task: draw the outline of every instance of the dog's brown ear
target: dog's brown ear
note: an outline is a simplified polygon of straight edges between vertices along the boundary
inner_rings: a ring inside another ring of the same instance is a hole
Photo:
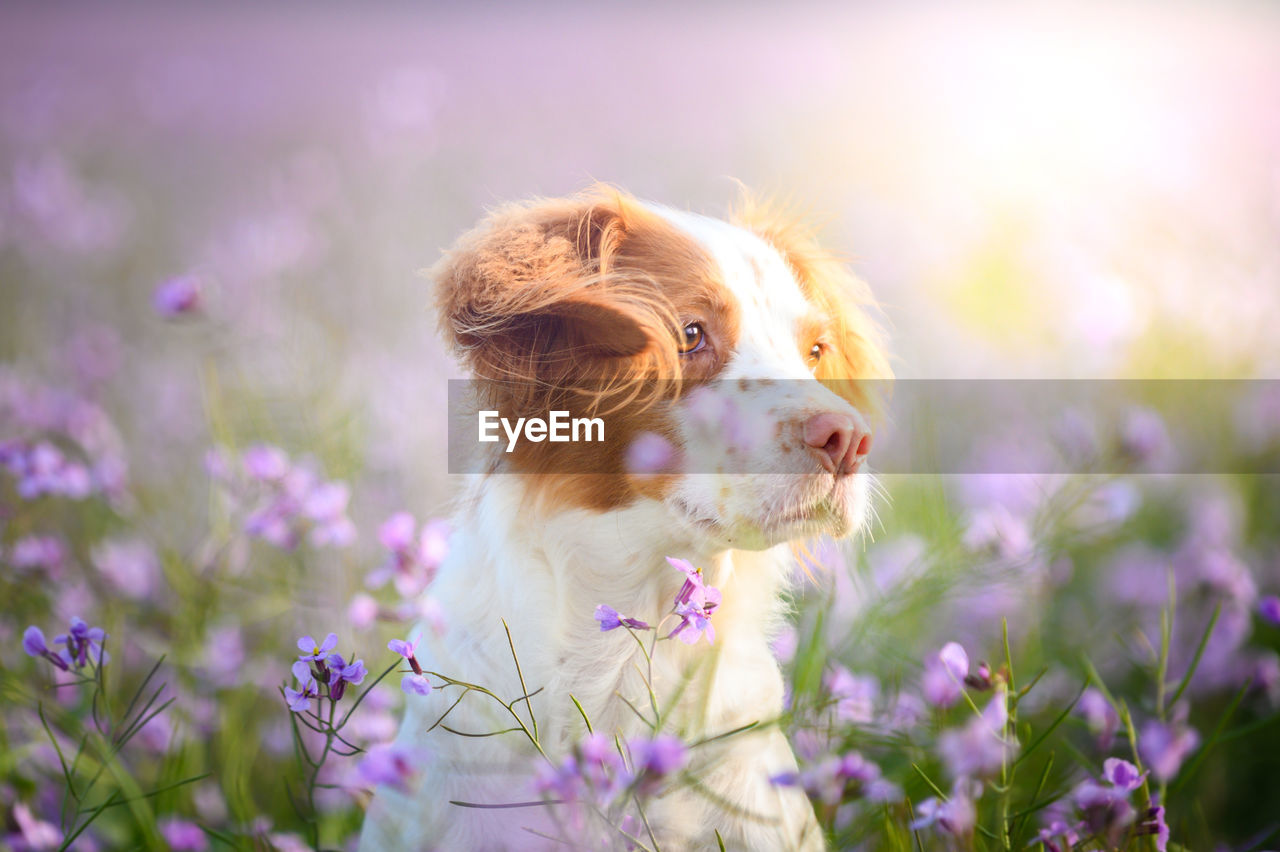
[[[610,358],[632,357],[642,353],[651,345],[643,319],[621,305],[578,295],[558,304],[551,310],[549,320],[561,324],[560,335],[567,351],[582,351],[591,356]]]
[[[620,193],[598,189],[578,197],[507,206],[496,211],[450,250],[433,271],[437,287],[436,302],[442,335],[478,379],[548,385],[570,384],[585,379],[615,379],[655,373],[662,361],[674,358],[673,311],[660,289],[640,271],[618,262],[632,230],[644,216],[638,206]]]

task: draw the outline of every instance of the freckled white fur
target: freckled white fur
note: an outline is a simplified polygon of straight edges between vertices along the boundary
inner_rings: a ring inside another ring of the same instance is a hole
[[[662,706],[687,682],[669,724],[688,740],[719,734],[753,722],[770,722],[782,712],[783,680],[767,644],[783,618],[781,596],[792,558],[787,541],[821,531],[811,526],[770,530],[770,518],[826,494],[845,508],[843,534],[863,525],[867,476],[850,476],[832,492],[831,477],[799,477],[770,471],[777,446],[756,448],[751,475],[727,473],[685,475],[666,501],[643,500],[616,511],[562,510],[548,517],[535,514],[519,475],[473,477],[455,520],[456,534],[432,591],[448,613],[448,631],[419,645],[423,668],[488,687],[508,701],[523,694],[501,620],[509,625],[528,691],[542,690],[528,701],[545,751],[557,762],[587,730],[569,695],[577,697],[597,731],[635,737],[647,731],[617,695],[646,710],[650,701],[640,673],[645,659],[625,629],[602,633],[592,615],[600,602],[655,625],[667,611],[684,578],[664,560],[673,555],[692,561],[724,595],[715,617],[716,644],[658,643],[652,682]],[[434,757],[410,796],[382,788],[370,805],[361,850],[564,848],[525,829],[560,835],[546,808],[474,811],[448,802],[505,803],[537,800],[530,781],[540,759],[519,732],[480,739],[427,729],[459,694],[457,688],[425,697],[410,696],[399,742],[428,748]],[[769,784],[769,775],[795,768],[795,758],[775,725],[693,750],[692,772],[731,812],[686,789],[651,802],[647,815],[663,849],[715,848],[718,828],[729,849],[821,849],[824,843],[803,793]],[[721,379],[798,379],[768,393],[769,415],[784,423],[848,405],[812,380],[794,337],[797,324],[810,309],[780,256],[757,237],[720,221],[653,207],[709,249],[741,311],[741,335]],[[513,727],[512,717],[490,699],[472,692],[445,721],[458,731],[481,733]],[[690,521],[690,508],[723,522],[713,531]],[[606,848],[600,836],[579,837],[584,848]]]

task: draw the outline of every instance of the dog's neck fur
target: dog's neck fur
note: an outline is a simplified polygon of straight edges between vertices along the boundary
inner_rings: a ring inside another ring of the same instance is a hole
[[[659,642],[653,657],[653,679],[660,705],[683,689],[677,720],[695,731],[714,733],[779,713],[783,686],[767,642],[781,622],[783,589],[791,553],[785,545],[762,553],[713,548],[679,532],[660,503],[646,500],[608,513],[565,509],[543,516],[535,511],[521,476],[492,476],[478,480],[461,508],[451,550],[435,588],[451,623],[438,664],[445,675],[457,648],[466,659],[479,650],[491,668],[486,684],[512,699],[522,693],[501,621],[507,622],[528,690],[544,690],[531,701],[547,732],[566,743],[585,732],[568,692],[583,704],[597,730],[635,730],[639,722],[615,692],[646,711],[650,701],[640,671],[648,672],[643,652],[624,628],[602,633],[592,614],[601,602],[656,626],[664,638],[679,623],[671,617],[662,621],[685,577],[666,562],[667,555],[684,558],[703,569],[707,582],[722,589],[723,603],[714,616],[716,643],[688,646],[676,640]],[[715,679],[731,669],[737,672],[734,689],[713,689]],[[748,668],[753,676],[744,680],[741,669]]]

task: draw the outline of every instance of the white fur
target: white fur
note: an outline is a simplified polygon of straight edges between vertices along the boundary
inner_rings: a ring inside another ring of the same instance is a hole
[[[557,762],[587,731],[569,695],[578,698],[596,730],[632,738],[647,731],[618,696],[647,709],[643,656],[625,629],[602,633],[591,615],[601,602],[654,624],[667,612],[684,576],[666,564],[667,555],[689,559],[723,592],[714,645],[660,642],[654,658],[653,684],[662,705],[687,683],[669,722],[687,741],[778,718],[783,708],[783,679],[767,644],[783,618],[781,596],[793,558],[787,542],[822,532],[846,535],[864,524],[868,475],[784,474],[776,442],[795,439],[787,429],[753,451],[750,473],[685,474],[664,501],[643,500],[616,511],[561,510],[550,517],[536,515],[519,475],[474,476],[456,517],[450,553],[431,591],[448,612],[448,632],[418,649],[423,668],[486,686],[509,701],[523,693],[501,621],[507,621],[528,689],[541,691],[515,712],[536,717],[543,750]],[[409,698],[399,742],[430,749],[434,757],[411,796],[381,789],[370,807],[361,850],[556,848],[525,828],[549,834],[560,832],[546,807],[477,811],[448,804],[451,799],[485,804],[537,800],[530,781],[539,758],[521,733],[475,739],[427,729],[459,694],[454,690]],[[779,254],[755,236],[717,220],[652,207],[709,249],[741,311],[741,336],[721,375],[742,407],[786,425],[823,410],[848,411],[850,406],[813,380],[796,342],[796,326],[811,309]],[[654,800],[646,813],[663,849],[715,848],[714,829],[731,849],[821,849],[824,843],[804,794],[768,783],[770,775],[795,768],[795,758],[777,725],[695,749],[691,771],[730,811],[687,789]],[[472,693],[445,720],[456,730],[477,733],[513,727],[512,718],[488,697]],[[779,525],[776,518],[821,503],[828,514]],[[801,380],[765,392],[740,378]],[[584,847],[603,848],[600,836],[577,837]],[[692,421],[680,422],[684,438],[698,441]],[[698,452],[724,452],[712,442]]]

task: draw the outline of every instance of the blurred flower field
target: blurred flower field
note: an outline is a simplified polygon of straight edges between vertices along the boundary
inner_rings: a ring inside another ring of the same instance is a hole
[[[389,747],[405,700],[449,702],[451,688],[482,673],[417,671],[414,644],[451,627],[429,584],[448,547],[447,380],[460,377],[437,341],[423,269],[491,204],[611,180],[640,196],[716,214],[735,196],[734,178],[812,209],[879,297],[902,378],[1280,378],[1280,15],[1266,5],[1138,4],[757,7],[335,8],[6,7],[0,11],[0,758],[0,848],[25,849],[353,849],[370,789],[432,771],[429,757]],[[816,541],[797,562],[793,624],[774,645],[791,687],[786,728],[802,769],[774,783],[804,786],[836,849],[1277,849],[1280,841],[1280,479],[1250,472],[1280,460],[1280,396],[1230,412],[1238,433],[1217,476],[1156,474],[1179,426],[1138,410],[1124,423],[1074,423],[1027,441],[1082,452],[1110,474],[888,475],[870,535],[841,545]],[[618,759],[586,740],[564,762],[529,770],[535,794],[609,801],[678,785],[688,744],[660,730]],[[719,596],[690,565],[679,639],[709,642]],[[601,600],[600,628],[649,633]],[[1012,451],[975,440],[974,455]]]

